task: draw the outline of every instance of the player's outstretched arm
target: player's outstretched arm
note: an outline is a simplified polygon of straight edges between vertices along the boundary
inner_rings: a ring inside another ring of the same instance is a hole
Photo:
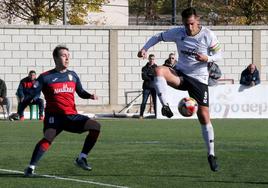
[[[91,94],[90,99],[94,100],[98,100],[98,96],[95,94]]]
[[[98,98],[99,97],[95,94],[91,94],[83,89],[82,87],[77,87],[76,90],[77,93],[80,98],[87,99],[97,100]]]
[[[140,51],[139,51],[137,55],[139,58],[143,58],[143,59],[147,58],[147,53],[148,49],[155,45],[161,41],[163,41],[163,35],[162,37],[163,32],[158,34],[157,34],[153,36],[150,38],[149,39],[144,45]]]
[[[138,53],[137,56],[140,58],[146,59],[147,57],[147,51],[145,49],[141,49]]]

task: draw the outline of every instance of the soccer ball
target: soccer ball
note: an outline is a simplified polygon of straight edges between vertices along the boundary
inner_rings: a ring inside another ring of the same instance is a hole
[[[193,115],[197,112],[198,108],[198,104],[197,104],[196,100],[190,97],[185,97],[181,99],[178,105],[178,110],[182,116],[187,117],[189,117]]]

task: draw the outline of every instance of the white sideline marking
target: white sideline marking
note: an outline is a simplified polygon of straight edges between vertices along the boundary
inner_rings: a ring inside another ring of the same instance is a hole
[[[120,186],[116,185],[108,184],[98,182],[83,180],[76,179],[70,178],[66,178],[57,176],[49,175],[36,175],[36,177],[43,177],[56,179],[61,180],[72,181],[82,183],[93,184],[103,186],[109,187],[124,188],[129,188],[125,186]],[[20,171],[12,170],[4,169],[0,169],[0,171],[13,173],[24,174],[24,172]]]

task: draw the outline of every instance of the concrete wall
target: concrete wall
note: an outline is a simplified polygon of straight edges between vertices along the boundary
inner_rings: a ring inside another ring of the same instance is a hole
[[[0,26],[0,77],[6,81],[8,89],[8,95],[13,97],[13,103],[16,104],[15,93],[19,83],[19,80],[26,76],[29,70],[35,69],[38,74],[44,71],[54,68],[54,63],[52,59],[52,51],[57,44],[65,44],[69,47],[71,54],[71,69],[76,71],[80,77],[83,85],[85,89],[91,92],[95,92],[99,97],[99,101],[83,100],[76,97],[77,105],[95,105],[103,110],[106,109],[119,109],[126,103],[125,92],[137,90],[141,90],[142,83],[140,74],[141,68],[147,61],[136,58],[137,52],[143,45],[148,38],[152,35],[165,30],[170,27],[144,26],[118,27],[92,27],[70,26],[15,26],[7,25],[5,26]],[[234,79],[235,83],[239,83],[240,73],[249,63],[255,62],[260,71],[263,85],[268,82],[268,26],[219,26],[210,28],[216,33],[224,51],[224,57],[223,61],[218,63],[222,70],[224,79]],[[156,55],[157,64],[162,64],[170,52],[177,52],[174,43],[160,43],[148,51]],[[132,93],[132,98],[136,95]]]

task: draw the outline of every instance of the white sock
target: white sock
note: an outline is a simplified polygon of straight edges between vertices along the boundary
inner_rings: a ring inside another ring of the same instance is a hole
[[[154,77],[154,85],[156,92],[157,96],[158,96],[160,101],[162,105],[167,105],[168,103],[166,99],[167,99],[167,93],[166,95],[167,87],[168,86],[166,81],[164,77],[160,76],[156,76],[158,77]]]
[[[210,123],[206,125],[201,125],[202,133],[204,139],[207,147],[208,153],[210,155],[211,155],[215,156],[214,147],[214,132],[213,127],[211,123]]]
[[[89,156],[87,154],[81,153],[80,152],[79,159],[83,158],[87,158]]]
[[[30,168],[34,170],[35,169],[35,165],[29,165],[29,169]]]

